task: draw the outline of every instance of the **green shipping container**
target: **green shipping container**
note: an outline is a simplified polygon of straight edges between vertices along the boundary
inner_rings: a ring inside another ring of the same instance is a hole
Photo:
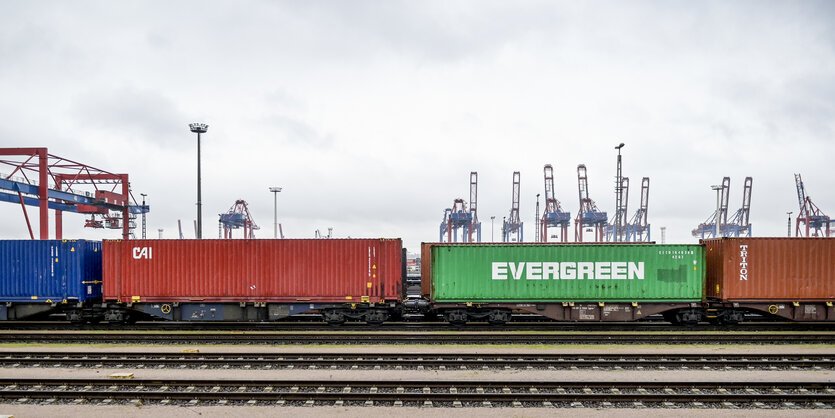
[[[616,301],[626,302],[701,301],[703,294],[704,264],[704,250],[698,245],[604,244],[424,244],[423,253],[432,255],[428,271],[423,277],[431,277],[431,299],[435,302],[551,302]]]

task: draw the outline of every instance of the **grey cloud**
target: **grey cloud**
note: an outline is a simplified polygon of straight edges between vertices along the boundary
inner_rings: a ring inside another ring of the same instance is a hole
[[[334,138],[331,134],[321,132],[315,127],[300,119],[288,116],[280,115],[273,115],[263,119],[262,123],[271,129],[267,131],[269,136],[277,140],[305,146],[316,147],[330,147],[334,142]]]
[[[124,87],[116,90],[89,92],[78,99],[72,112],[81,126],[94,128],[121,136],[130,135],[165,148],[178,148],[186,144],[182,141],[174,141],[171,136],[175,133],[179,135],[186,130],[186,124],[190,119],[181,111],[173,100],[162,94],[149,90],[141,90],[130,87]]]

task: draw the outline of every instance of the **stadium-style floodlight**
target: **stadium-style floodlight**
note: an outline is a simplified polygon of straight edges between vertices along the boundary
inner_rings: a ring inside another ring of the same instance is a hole
[[[202,207],[201,184],[201,152],[200,150],[201,134],[207,132],[208,126],[207,124],[199,123],[191,123],[189,126],[191,132],[197,133],[197,206],[197,239],[202,239]]]
[[[278,233],[277,210],[277,193],[282,191],[282,187],[270,187],[268,191],[273,192],[274,196],[274,238],[277,239],[278,237]]]

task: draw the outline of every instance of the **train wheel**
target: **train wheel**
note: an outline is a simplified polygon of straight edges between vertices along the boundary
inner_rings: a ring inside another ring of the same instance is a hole
[[[488,316],[488,323],[492,325],[502,325],[509,321],[511,316],[509,311],[504,310],[491,310]]]
[[[341,325],[345,323],[346,319],[343,313],[337,310],[327,310],[322,313],[323,320],[332,326],[336,326]]]
[[[365,321],[370,325],[381,325],[384,321],[388,319],[389,316],[387,311],[379,309],[374,309],[365,315]]]
[[[447,322],[453,325],[461,326],[466,324],[468,320],[468,316],[465,310],[455,309],[453,310],[449,310],[444,312],[444,317]]]
[[[694,310],[679,310],[676,315],[677,321],[681,324],[687,326],[694,326],[698,324],[701,319],[701,315],[698,311]]]

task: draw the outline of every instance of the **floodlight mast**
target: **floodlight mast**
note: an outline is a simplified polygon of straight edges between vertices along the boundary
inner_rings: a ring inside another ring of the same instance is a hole
[[[282,187],[270,187],[268,190],[274,194],[274,239],[278,239],[278,233],[277,210],[277,194],[282,191]]]
[[[201,138],[201,133],[207,133],[208,125],[203,123],[192,123],[188,125],[192,133],[197,133],[197,188],[197,239],[202,239],[202,207],[201,184],[201,150],[200,146]]]

